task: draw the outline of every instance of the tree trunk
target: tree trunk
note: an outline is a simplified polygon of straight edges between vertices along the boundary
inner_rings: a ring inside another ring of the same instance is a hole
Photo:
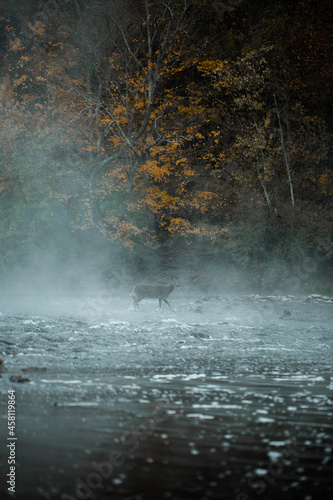
[[[274,99],[276,110],[277,115],[280,134],[282,148],[283,150],[286,169],[287,172],[290,191],[291,205],[292,205],[293,213],[295,213],[295,203],[291,175],[289,165],[288,157],[286,148],[286,144],[284,140],[280,114],[277,104],[276,96],[274,94]]]

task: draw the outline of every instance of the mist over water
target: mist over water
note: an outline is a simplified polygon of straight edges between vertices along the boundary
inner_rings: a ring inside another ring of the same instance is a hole
[[[327,42],[331,35],[327,0],[320,3],[311,17],[312,1],[293,2],[222,2],[186,1],[39,0],[1,2],[0,29],[0,414],[0,499],[33,500],[325,500],[332,497],[333,449],[332,363],[333,325],[330,98]],[[144,298],[135,309],[130,293],[134,285],[167,285],[175,279],[179,284],[167,297],[173,309],[155,299]],[[9,419],[9,394],[15,394],[15,418]],[[17,443],[13,470],[8,461],[14,448]],[[290,41],[281,36],[280,25],[290,34]],[[8,487],[9,470],[15,486]]]
[[[4,408],[8,388],[15,388],[17,400],[17,435],[19,445],[17,483],[17,498],[83,498],[138,498],[153,500],[160,498],[213,498],[248,499],[258,495],[266,500],[303,498],[307,496],[329,498],[331,493],[332,412],[332,351],[333,300],[318,295],[307,296],[207,293],[180,279],[179,284],[168,297],[174,312],[165,304],[158,311],[158,300],[143,300],[135,311],[130,295],[131,283],[111,288],[96,282],[73,292],[35,286],[2,294],[0,316],[0,348],[4,359],[1,383],[1,401]],[[6,420],[1,420],[1,436],[6,435]],[[29,378],[25,383],[14,382],[18,375]],[[7,463],[1,465],[1,475],[5,475]]]

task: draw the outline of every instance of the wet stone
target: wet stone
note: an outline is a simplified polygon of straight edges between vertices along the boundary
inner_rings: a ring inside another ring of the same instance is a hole
[[[12,374],[9,379],[11,382],[20,383],[25,382],[29,382],[30,380],[29,378],[24,376],[20,374]]]
[[[202,339],[206,338],[207,339],[211,337],[208,334],[200,332],[193,332],[190,334],[190,338],[191,337]]]
[[[29,366],[31,367],[25,367],[20,369],[24,372],[30,373],[43,372],[47,370],[47,368],[45,367]]]

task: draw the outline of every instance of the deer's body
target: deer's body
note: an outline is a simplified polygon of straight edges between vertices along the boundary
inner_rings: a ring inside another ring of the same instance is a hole
[[[130,294],[133,299],[134,308],[138,308],[138,303],[145,298],[150,299],[158,299],[159,303],[159,309],[161,309],[162,301],[163,301],[169,306],[171,310],[173,310],[170,304],[167,299],[167,298],[173,290],[178,284],[177,282],[173,282],[170,286],[148,285],[135,285]]]

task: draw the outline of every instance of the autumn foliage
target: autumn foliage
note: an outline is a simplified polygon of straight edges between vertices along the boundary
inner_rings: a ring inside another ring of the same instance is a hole
[[[283,1],[230,2],[199,0],[156,1],[134,0],[127,3],[105,0],[85,1],[50,0],[42,2],[18,2],[15,10],[2,1],[1,42],[0,121],[1,125],[0,204],[1,269],[8,269],[28,261],[37,250],[50,248],[61,259],[75,259],[78,253],[98,248],[116,248],[132,262],[177,256],[179,264],[190,249],[199,248],[203,254],[246,270],[262,284],[275,285],[302,255],[322,254],[327,267],[332,261],[332,117],[331,10],[329,1],[300,0],[291,4]],[[267,270],[272,261],[280,268],[280,277],[269,278]]]

